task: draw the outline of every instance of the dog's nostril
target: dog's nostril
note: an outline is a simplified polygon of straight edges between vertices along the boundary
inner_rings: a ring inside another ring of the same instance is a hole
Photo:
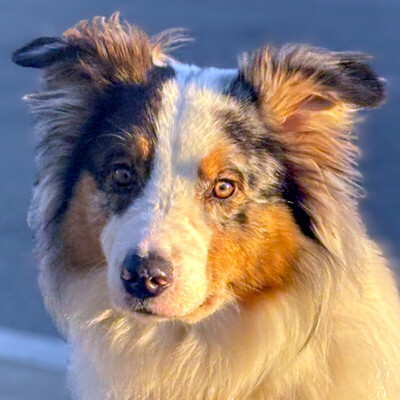
[[[130,254],[124,261],[121,276],[126,291],[135,297],[143,299],[149,297],[155,297],[162,293],[172,282],[172,264],[167,260],[154,254],[150,254],[146,257],[140,257],[135,254]]]
[[[133,274],[126,269],[124,267],[122,270],[121,277],[123,281],[126,281],[131,283],[135,283],[137,282],[139,278],[137,274],[133,273]]]
[[[151,278],[151,282],[157,285],[162,286],[166,286],[170,284],[170,282],[168,281],[166,276],[157,276],[159,277],[155,277]]]
[[[130,273],[126,268],[122,268],[121,277],[124,281],[132,281],[130,280],[135,279],[135,276]]]
[[[159,275],[157,276],[150,277],[145,279],[144,284],[148,292],[152,293],[156,293],[161,290],[165,289],[168,285],[169,286],[170,282],[167,277],[164,273],[159,272]]]

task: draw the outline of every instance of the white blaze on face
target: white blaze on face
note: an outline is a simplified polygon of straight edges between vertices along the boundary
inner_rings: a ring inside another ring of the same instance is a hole
[[[183,316],[194,311],[206,300],[208,285],[206,270],[207,256],[211,232],[204,219],[201,201],[196,196],[199,163],[213,148],[221,135],[213,113],[216,107],[226,105],[228,100],[219,94],[225,77],[232,76],[236,71],[211,69],[201,70],[196,67],[175,64],[176,79],[167,82],[162,89],[162,105],[157,117],[156,126],[157,141],[153,168],[148,182],[141,196],[133,202],[129,209],[121,216],[114,216],[104,229],[102,236],[102,244],[109,266],[109,282],[111,298],[116,305],[126,309],[129,295],[125,292],[120,278],[122,262],[129,253],[135,251],[144,256],[151,252],[159,254],[172,262],[173,268],[173,282],[169,288],[158,297],[152,299],[150,307],[152,312],[166,316]]]

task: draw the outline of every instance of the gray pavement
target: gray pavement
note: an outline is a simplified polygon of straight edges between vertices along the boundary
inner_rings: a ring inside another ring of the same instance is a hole
[[[63,400],[68,399],[66,385],[66,372],[68,348],[66,344],[56,337],[30,333],[27,331],[15,330],[8,328],[0,327],[0,399],[5,400],[36,399]]]
[[[57,371],[35,368],[19,364],[9,363],[4,363],[0,361],[0,400],[67,400],[69,398],[66,386],[65,373],[61,371]]]
[[[370,113],[359,129],[363,154],[361,167],[368,196],[362,203],[362,211],[370,233],[382,246],[389,258],[400,259],[400,134],[400,0],[283,0],[277,1],[257,0],[205,0],[201,1],[167,0],[130,0],[106,1],[70,0],[62,2],[51,0],[15,0],[9,3],[4,0],[0,2],[0,188],[0,325],[52,335],[57,334],[43,308],[36,282],[36,273],[32,256],[30,234],[26,226],[25,219],[34,172],[32,131],[21,96],[37,87],[38,71],[17,68],[10,61],[10,54],[14,49],[39,36],[57,35],[79,20],[97,15],[108,15],[119,9],[125,18],[140,25],[151,34],[169,27],[182,26],[190,29],[196,41],[178,54],[186,62],[224,67],[235,66],[238,53],[258,47],[264,43],[306,42],[336,50],[360,50],[375,55],[375,67],[389,82],[388,102],[381,110]],[[33,399],[63,399],[63,374],[11,364],[0,363],[0,400]],[[56,387],[60,388],[59,394],[52,390]]]

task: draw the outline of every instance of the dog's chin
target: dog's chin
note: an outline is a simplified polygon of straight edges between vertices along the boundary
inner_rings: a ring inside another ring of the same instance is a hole
[[[157,322],[155,323],[177,320],[185,323],[192,324],[205,319],[215,313],[220,306],[220,302],[216,296],[209,296],[204,302],[192,310],[179,310],[169,309],[167,313],[161,302],[151,300],[144,302],[136,302],[134,299],[128,298],[121,299],[117,302],[113,304],[119,311],[128,316],[139,320],[143,322]]]

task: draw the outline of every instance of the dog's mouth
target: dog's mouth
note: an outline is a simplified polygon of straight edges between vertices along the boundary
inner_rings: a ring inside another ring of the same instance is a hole
[[[134,318],[142,319],[140,320],[148,321],[161,322],[173,319],[176,319],[176,317],[166,316],[158,313],[154,311],[147,307],[142,306],[132,309],[133,310],[129,312]]]
[[[157,314],[150,310],[146,308],[142,307],[141,308],[135,309],[134,312],[145,315],[156,316]]]
[[[211,295],[206,298],[203,303],[198,306],[195,310],[181,315],[173,315],[167,314],[160,312],[151,304],[145,304],[133,305],[130,311],[133,315],[142,318],[149,319],[157,321],[176,320],[181,320],[187,323],[194,323],[206,318],[212,314],[217,310],[220,303],[216,295]]]

